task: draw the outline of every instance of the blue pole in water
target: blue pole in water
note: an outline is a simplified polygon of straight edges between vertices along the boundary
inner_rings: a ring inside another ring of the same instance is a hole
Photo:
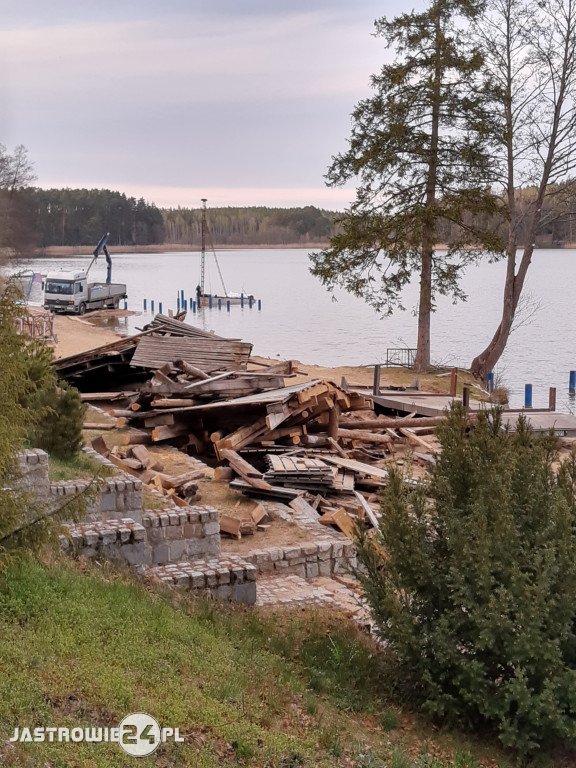
[[[154,300],[151,300],[151,312],[154,313]]]
[[[177,309],[179,312],[180,308],[180,299],[178,296],[177,301]]]
[[[241,293],[240,301],[241,307],[242,309],[244,306],[244,295],[245,294]]]
[[[147,308],[147,299],[144,299],[143,302],[143,308],[145,312]]]
[[[221,310],[221,298],[218,298],[218,309]]]
[[[252,304],[253,300],[252,296],[249,296],[249,306],[250,310],[252,308]]]
[[[209,307],[211,310],[212,306],[212,295],[209,295]]]
[[[532,384],[526,384],[525,387],[525,408],[532,408]]]
[[[187,311],[187,300],[185,299],[184,298],[182,302],[183,308],[183,310]]]
[[[184,290],[181,290],[180,295],[181,293],[181,303],[183,307],[184,305]]]
[[[258,310],[261,310],[261,301],[262,300],[258,299]]]
[[[575,394],[576,392],[576,371],[572,370],[569,375],[569,394]]]
[[[494,389],[494,372],[493,374],[492,372],[487,374],[487,389],[490,394],[493,393]]]
[[[159,313],[162,314],[162,302],[159,302]]]
[[[124,310],[127,310],[127,300],[124,300]]]
[[[227,300],[227,311],[230,312],[230,300]]]
[[[196,313],[196,302],[195,300],[191,300],[191,304],[193,313]]]

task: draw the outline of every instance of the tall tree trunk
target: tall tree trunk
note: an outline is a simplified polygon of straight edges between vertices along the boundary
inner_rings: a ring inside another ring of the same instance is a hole
[[[427,245],[422,249],[421,262],[420,287],[418,321],[417,352],[415,362],[415,369],[420,372],[427,370],[430,366],[430,336],[432,281],[432,269],[433,247]]]
[[[430,149],[426,187],[426,218],[423,228],[421,248],[420,290],[419,299],[417,350],[415,361],[415,370],[422,373],[429,368],[431,363],[430,336],[430,329],[432,306],[432,268],[436,229],[436,194],[438,171],[438,154],[442,75],[440,57],[436,56],[435,71],[433,84],[430,144]],[[441,8],[437,5],[435,9],[436,15],[435,19],[436,51],[441,49]]]

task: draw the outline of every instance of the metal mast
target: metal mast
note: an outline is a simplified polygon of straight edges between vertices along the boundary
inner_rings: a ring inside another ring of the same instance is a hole
[[[201,295],[204,295],[205,275],[205,257],[206,235],[206,205],[207,201],[206,197],[201,199],[202,205],[201,239],[201,265],[200,288]]]

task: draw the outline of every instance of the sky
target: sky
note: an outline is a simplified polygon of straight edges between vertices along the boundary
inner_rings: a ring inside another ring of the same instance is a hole
[[[354,199],[354,187],[327,189],[323,179],[332,156],[346,149],[354,104],[371,94],[370,78],[390,56],[382,40],[373,36],[375,19],[411,10],[397,0],[103,0],[97,3],[80,0],[0,0],[0,142],[11,152],[17,144],[25,145],[35,166],[38,187],[111,188],[165,207],[197,207],[204,196],[211,207],[261,205],[286,207],[308,205],[341,211]]]

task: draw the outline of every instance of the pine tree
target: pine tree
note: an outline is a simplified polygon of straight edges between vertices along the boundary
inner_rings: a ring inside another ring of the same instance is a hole
[[[422,371],[430,365],[430,320],[436,293],[464,298],[458,283],[462,267],[480,257],[482,249],[497,253],[503,248],[487,218],[498,209],[498,201],[487,189],[491,179],[490,154],[487,145],[489,118],[485,110],[489,85],[481,81],[482,58],[477,49],[467,43],[459,27],[477,14],[477,4],[463,0],[432,0],[427,10],[376,21],[376,33],[397,51],[397,59],[371,78],[375,95],[359,103],[353,113],[353,125],[348,151],[335,157],[326,177],[329,185],[338,185],[359,177],[361,184],[351,207],[340,220],[340,233],[333,237],[329,248],[311,256],[313,273],[330,289],[339,286],[369,302],[377,311],[387,314],[401,306],[402,290],[416,274],[420,282],[416,367]],[[440,228],[448,234],[447,253],[435,250]]]
[[[469,434],[465,413],[457,406],[438,429],[442,450],[429,483],[410,490],[397,470],[393,471],[382,500],[380,530],[375,542],[359,534],[360,558],[366,569],[361,578],[381,636],[389,648],[400,679],[423,709],[445,722],[472,727],[489,726],[496,730],[502,742],[527,756],[552,740],[576,741],[576,508],[575,504],[576,456],[569,458],[555,474],[556,442],[552,436],[537,437],[521,419],[514,434],[502,429],[500,413],[480,414],[475,428]]]

